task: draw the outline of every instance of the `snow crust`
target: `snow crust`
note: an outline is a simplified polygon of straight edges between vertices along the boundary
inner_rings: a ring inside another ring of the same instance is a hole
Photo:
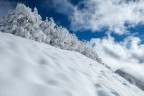
[[[80,54],[80,53],[59,49],[51,46],[50,45],[29,40],[6,33],[0,33],[0,96],[144,96],[144,92],[121,77],[97,62]]]

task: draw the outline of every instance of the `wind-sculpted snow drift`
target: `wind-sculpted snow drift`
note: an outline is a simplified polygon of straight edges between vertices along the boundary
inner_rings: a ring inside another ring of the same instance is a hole
[[[56,25],[53,19],[51,18],[46,18],[45,22],[44,20],[43,22],[42,19],[40,15],[39,15],[37,10],[35,7],[33,13],[31,9],[22,4],[18,4],[15,10],[9,11],[8,15],[3,18],[0,22],[0,31],[6,33],[10,33],[19,36],[29,39],[31,39],[39,42],[43,42],[62,49],[70,50],[78,52],[102,64],[103,64],[101,60],[95,51],[92,50],[92,48],[88,47],[86,43],[78,40],[76,36],[74,34],[70,34],[68,30],[65,28],[56,26]]]
[[[134,85],[131,84],[127,81],[104,66],[91,59],[84,56],[76,52],[59,49],[55,47],[43,43],[37,42],[19,37],[6,33],[0,33],[0,96],[144,96],[144,91],[141,90]]]

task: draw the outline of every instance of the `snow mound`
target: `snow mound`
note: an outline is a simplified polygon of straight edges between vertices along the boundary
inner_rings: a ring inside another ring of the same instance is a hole
[[[53,47],[47,44],[37,42],[19,37],[6,33],[0,33],[0,96],[144,96],[144,92],[124,79],[118,75],[114,73],[102,65],[93,60],[84,56],[79,53],[60,49]]]

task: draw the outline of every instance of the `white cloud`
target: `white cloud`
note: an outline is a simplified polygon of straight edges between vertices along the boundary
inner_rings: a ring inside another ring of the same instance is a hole
[[[137,37],[132,37],[134,36],[128,37],[124,40],[125,41],[119,43],[115,42],[114,38],[110,36],[109,37],[101,39],[93,39],[90,41],[91,45],[95,45],[94,48],[94,49],[102,59],[104,63],[105,63],[112,67],[113,70],[114,68],[114,70],[120,67],[131,66],[137,65],[139,64],[140,66],[144,64],[144,58],[143,60],[144,54],[144,45],[139,43],[142,41]]]
[[[127,29],[129,27],[134,27],[139,24],[143,24],[144,22],[144,0],[84,0],[82,3],[77,6],[73,8],[75,10],[73,14],[73,16],[71,16],[71,23],[72,29],[76,31],[79,30],[87,30],[98,31],[104,28],[108,28],[108,30],[113,31],[118,34],[123,34],[128,32]],[[85,7],[80,8],[78,7],[83,6]],[[128,26],[126,27],[125,25],[127,24]]]

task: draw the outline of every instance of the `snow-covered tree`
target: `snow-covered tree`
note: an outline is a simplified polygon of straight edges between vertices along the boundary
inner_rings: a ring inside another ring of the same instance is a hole
[[[39,42],[43,42],[62,49],[76,51],[88,57],[101,63],[102,63],[96,52],[91,49],[91,48],[87,46],[86,42],[80,41],[78,39],[75,34],[70,34],[69,31],[61,26],[57,26],[53,19],[54,18],[46,18],[46,20],[42,21],[42,19],[38,12],[37,8],[34,8],[33,13],[31,9],[32,8],[26,7],[26,6],[22,4],[18,4],[15,10],[9,11],[7,16],[3,18],[0,22],[0,31],[3,32],[10,33],[19,36],[29,39],[31,39]]]

